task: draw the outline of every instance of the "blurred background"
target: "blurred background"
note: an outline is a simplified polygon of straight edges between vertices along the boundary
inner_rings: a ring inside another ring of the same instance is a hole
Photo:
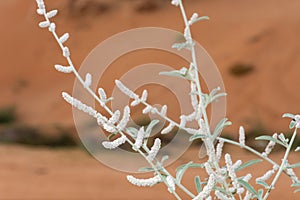
[[[150,199],[173,199],[164,187],[159,185],[149,189],[136,188],[127,183],[125,174],[109,169],[91,157],[81,145],[74,126],[71,107],[61,99],[61,91],[72,91],[74,76],[59,73],[53,68],[54,64],[66,63],[50,32],[38,28],[38,23],[43,19],[36,14],[36,4],[34,0],[0,0],[0,8],[1,45],[0,52],[1,63],[0,87],[0,199]],[[300,21],[300,0],[242,0],[184,0],[188,16],[195,12],[210,17],[210,21],[197,23],[193,28],[194,38],[206,49],[218,66],[228,94],[227,101],[227,116],[234,124],[223,132],[226,137],[237,138],[238,126],[244,125],[251,145],[255,136],[274,132],[290,134],[288,127],[289,120],[280,118],[283,113],[299,113],[300,57]],[[71,37],[67,44],[71,50],[74,64],[78,67],[93,48],[102,41],[115,34],[134,28],[150,26],[168,28],[182,32],[184,28],[178,8],[171,6],[168,0],[45,0],[48,9],[58,9],[61,13],[53,20],[57,23],[58,33],[62,34],[66,31],[70,33]],[[146,54],[138,54],[139,60],[129,56],[122,61],[114,63],[115,67],[101,83],[108,92],[113,86],[115,80],[132,67],[147,62],[162,62],[180,69],[177,61],[150,51]],[[270,199],[300,199],[299,194],[293,194],[289,187],[290,181],[283,175],[276,191],[271,195]],[[171,166],[171,172],[179,165],[195,159],[199,151],[196,143],[181,159]],[[254,158],[242,150],[226,146],[226,151],[232,152],[237,158],[246,160]],[[193,175],[204,173],[197,171],[191,171],[183,182],[193,189]],[[259,165],[259,170],[255,167],[251,168],[255,176],[259,176],[273,166]],[[168,94],[156,89],[152,94],[151,99],[166,99]],[[282,149],[278,148],[273,156],[274,160],[280,161]],[[291,154],[290,162],[299,162],[299,155]],[[261,143],[256,143],[256,147],[263,150]],[[299,138],[295,143],[300,144]]]

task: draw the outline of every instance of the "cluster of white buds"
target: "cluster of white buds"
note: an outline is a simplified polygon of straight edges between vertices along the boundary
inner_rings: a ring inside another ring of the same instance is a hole
[[[181,1],[182,0],[172,0],[171,3],[171,4],[175,6],[179,6]]]
[[[214,174],[211,174],[208,179],[208,180],[207,184],[199,194],[194,198],[192,199],[195,200],[202,200],[208,197],[212,191],[216,183],[216,178]]]
[[[155,176],[151,178],[147,179],[138,179],[130,175],[129,176],[128,174],[127,179],[131,184],[142,187],[150,186],[150,187],[162,181],[160,176],[158,175]]]
[[[268,144],[265,149],[265,151],[261,154],[266,157],[271,153],[271,152],[275,146],[276,144],[274,141],[270,140]],[[278,133],[274,133],[272,137],[276,140],[278,135],[276,134]]]
[[[102,145],[107,149],[114,149],[118,147],[126,142],[127,138],[125,135],[122,135],[122,136],[118,138],[113,141],[106,141],[102,142]]]
[[[132,148],[137,151],[142,146],[145,134],[145,132],[144,127],[141,127],[138,132],[137,135],[135,142]]]
[[[243,146],[245,146],[245,131],[243,127],[244,126],[240,126],[239,131],[239,143]]]
[[[266,181],[271,178],[271,177],[275,172],[275,170],[273,169],[268,171],[262,176],[257,178],[256,177],[256,181]]]
[[[156,138],[152,147],[151,148],[151,149],[148,155],[147,156],[147,160],[149,161],[153,161],[156,156],[158,153],[161,147],[161,140],[158,138]]]
[[[175,126],[175,124],[173,123],[169,123],[169,125],[162,130],[161,133],[162,134],[166,134],[172,131],[172,130]]]

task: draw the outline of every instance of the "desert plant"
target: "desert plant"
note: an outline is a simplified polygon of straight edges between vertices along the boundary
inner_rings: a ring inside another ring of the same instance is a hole
[[[92,107],[87,105],[65,92],[62,93],[63,98],[74,107],[90,115],[95,118],[100,126],[112,135],[118,137],[112,141],[106,141],[101,144],[108,149],[114,149],[125,143],[130,144],[133,150],[137,152],[149,163],[150,167],[143,169],[149,172],[153,172],[153,177],[146,179],[140,179],[130,175],[127,176],[128,181],[134,185],[142,187],[151,186],[161,183],[165,184],[169,192],[174,195],[177,199],[181,199],[178,193],[179,189],[186,193],[190,198],[195,200],[210,199],[220,199],[224,200],[231,199],[255,199],[266,200],[273,189],[279,178],[282,173],[286,174],[292,181],[292,187],[299,187],[300,183],[292,168],[300,167],[300,163],[293,164],[288,162],[288,157],[297,134],[297,130],[300,126],[300,115],[285,114],[284,117],[291,118],[290,128],[295,130],[290,140],[286,139],[285,134],[275,134],[272,136],[262,136],[255,138],[258,140],[265,140],[269,142],[264,152],[259,152],[245,144],[245,135],[243,127],[240,127],[238,142],[221,137],[220,134],[225,127],[231,124],[226,118],[222,119],[213,131],[210,127],[207,112],[207,106],[219,98],[222,98],[225,94],[219,92],[219,88],[214,89],[208,94],[203,93],[199,78],[194,42],[190,29],[193,24],[199,21],[208,19],[208,17],[200,17],[195,12],[189,19],[186,14],[182,0],[172,0],[171,3],[180,9],[185,25],[184,35],[185,41],[181,43],[174,44],[173,47],[179,50],[185,48],[191,52],[192,60],[189,67],[169,72],[162,72],[161,75],[175,76],[189,81],[191,90],[190,95],[191,103],[193,107],[193,112],[188,115],[181,115],[179,122],[170,119],[167,115],[167,106],[164,106],[159,110],[147,102],[147,92],[145,89],[140,96],[131,90],[118,80],[115,81],[116,85],[121,91],[132,99],[131,106],[135,106],[141,104],[145,106],[143,113],[146,114],[150,112],[155,113],[168,122],[168,124],[160,133],[166,134],[176,127],[184,130],[190,135],[190,141],[198,140],[202,140],[206,148],[207,158],[204,163],[196,163],[190,162],[177,168],[177,172],[174,176],[164,167],[163,163],[168,156],[164,156],[162,160],[158,160],[157,155],[161,147],[161,140],[156,138],[152,147],[149,147],[148,138],[151,129],[147,129],[143,126],[137,129],[127,126],[130,119],[130,106],[125,106],[121,118],[121,111],[117,110],[113,111],[106,103],[112,99],[107,97],[105,90],[99,87],[97,95],[91,88],[92,75],[87,73],[84,79],[81,77],[73,65],[68,47],[63,44],[69,37],[68,32],[60,37],[56,34],[56,26],[54,22],[50,21],[57,13],[57,9],[47,12],[43,0],[36,0],[38,5],[37,14],[44,16],[44,20],[38,24],[42,28],[47,28],[53,35],[60,47],[68,63],[68,66],[54,65],[57,70],[64,73],[73,73],[87,91],[105,110],[111,116],[107,118]],[[241,147],[258,156],[261,159],[248,161],[243,164],[241,160],[233,161],[230,154],[221,155],[224,142]],[[256,178],[256,182],[261,188],[257,191],[249,182],[252,176],[251,174],[245,172],[244,176],[237,176],[236,172],[263,161],[271,163],[273,167],[260,177]],[[199,177],[195,177],[195,183],[198,193],[194,193],[186,188],[181,181],[183,176],[187,169],[196,167],[204,168],[207,173],[207,177],[201,181]],[[268,157],[275,145],[282,145],[286,150],[281,163],[277,163]],[[191,128],[186,125],[189,121],[194,121],[198,124],[198,128]],[[159,122],[155,120],[150,123],[152,127]],[[221,165],[221,159],[225,159],[225,165]],[[215,148],[215,142],[219,143]]]

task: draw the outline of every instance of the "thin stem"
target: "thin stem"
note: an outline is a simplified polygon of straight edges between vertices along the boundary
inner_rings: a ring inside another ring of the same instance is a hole
[[[283,159],[282,160],[281,166],[280,167],[269,188],[266,193],[263,199],[264,200],[266,200],[270,194],[270,193],[274,187],[280,176],[286,166],[287,162],[287,159],[293,144],[297,134],[297,128],[295,128],[295,129],[292,136],[291,140],[290,140],[288,148],[287,148]]]

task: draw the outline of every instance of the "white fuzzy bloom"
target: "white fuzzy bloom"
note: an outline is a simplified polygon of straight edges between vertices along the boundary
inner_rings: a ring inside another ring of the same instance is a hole
[[[190,114],[185,116],[187,122],[194,121],[192,120],[196,119],[196,112],[194,112]]]
[[[40,22],[39,25],[40,28],[46,28],[50,26],[50,22],[48,21],[42,21],[44,22]]]
[[[115,80],[115,83],[116,85],[120,90],[122,92],[126,95],[130,97],[130,98],[137,99],[138,99],[138,95],[137,95],[123,84],[121,81],[117,80]]]
[[[171,4],[175,6],[179,6],[179,5],[181,1],[182,0],[172,0],[171,3]]]
[[[249,182],[249,181],[252,177],[252,176],[249,172],[247,175],[243,177],[243,181],[248,182]]]
[[[147,90],[143,90],[142,97],[141,95],[141,100],[142,102],[146,102],[147,100],[148,94]]]
[[[117,129],[121,131],[125,129],[127,125],[130,120],[130,110],[129,106],[126,106],[124,107],[123,116],[121,120],[117,126]]]
[[[59,10],[54,10],[50,11],[46,13],[46,17],[50,19],[51,18],[55,17],[57,15],[58,11]]]
[[[59,42],[63,44],[64,43],[69,39],[69,33],[66,33],[59,38]]]
[[[45,5],[43,0],[36,0],[37,4],[39,9],[45,9]]]
[[[46,11],[47,10],[38,8],[37,11],[38,14],[40,15],[44,15]]]
[[[194,198],[192,199],[195,200],[203,200],[203,199],[208,197],[210,194],[212,190],[216,183],[216,178],[214,174],[211,174],[209,177],[207,184],[199,194]]]
[[[220,161],[222,154],[224,143],[224,141],[220,140],[217,146],[216,151],[216,156],[218,161]]]
[[[108,121],[108,123],[113,125],[114,124],[119,121],[120,117],[121,114],[119,110],[116,110],[113,114]]]
[[[231,158],[230,154],[226,153],[228,154],[225,154],[225,161],[229,177],[230,177],[233,183],[234,188],[236,189],[238,188],[238,184],[235,171],[233,167]]]
[[[73,67],[71,66],[64,66],[60,65],[56,65],[54,66],[57,71],[64,73],[71,73],[73,71]]]
[[[151,109],[151,113],[154,114],[159,113],[157,109],[158,108],[152,107]]]
[[[227,196],[221,192],[217,190],[215,192],[216,197],[221,200],[234,200],[234,199]]]
[[[198,99],[196,94],[197,92],[196,84],[193,82],[192,81],[190,85],[191,87],[191,94],[190,92],[191,103],[195,111],[196,109],[197,111],[198,106],[199,102],[198,104]]]
[[[96,118],[97,118],[97,114],[98,114],[96,110],[89,106],[88,106],[75,98],[74,98],[67,93],[63,91],[62,96],[66,102],[67,102],[77,109],[82,111]]]
[[[104,124],[107,124],[108,119],[104,116],[99,113],[97,113],[96,116],[97,121],[98,125],[104,126]]]
[[[131,184],[141,187],[151,186],[150,187],[162,181],[159,175],[154,176],[153,178],[145,179],[138,179],[130,175],[129,176],[128,174],[127,179]]]
[[[176,188],[175,189],[175,184],[174,180],[171,176],[167,176],[166,180],[168,187],[168,191],[171,193],[175,192]]]
[[[70,52],[68,47],[64,47],[63,50],[63,56],[67,58],[70,57]]]
[[[297,176],[292,168],[288,168],[287,167],[286,172],[291,178],[294,184],[295,183],[299,182],[299,180]]]
[[[181,122],[180,120],[180,127],[185,127],[186,123],[187,123],[186,116],[185,115],[181,115],[180,118]]]
[[[156,138],[152,147],[151,148],[151,149],[148,155],[147,156],[147,160],[152,161],[153,161],[156,156],[158,153],[161,147],[161,140],[158,138]]]
[[[91,86],[92,82],[92,75],[89,73],[87,73],[85,78],[84,87],[86,87],[87,88]]]
[[[141,101],[140,99],[136,99],[132,101],[130,105],[133,107],[138,105],[142,102]]]
[[[165,106],[162,106],[160,113],[161,115],[166,116],[167,112],[167,105],[163,105]]]
[[[251,193],[248,191],[247,191],[245,196],[244,199],[245,200],[250,200],[252,197],[252,193]]]
[[[48,29],[49,29],[50,32],[55,32],[56,27],[55,23],[51,23]]]
[[[103,123],[101,124],[106,131],[112,133],[116,133],[117,131],[117,129],[115,128],[116,127],[111,124],[107,123]]]
[[[205,169],[208,175],[214,174],[214,172],[211,166],[207,161],[204,165],[205,167]]]
[[[243,187],[239,187],[237,190],[237,194],[238,194],[242,195],[240,194],[244,193],[245,189]]]
[[[273,169],[268,171],[262,176],[257,178],[256,177],[256,181],[267,181],[269,178],[270,180],[270,178],[275,172],[275,170]]]
[[[192,16],[188,22],[189,25],[191,25],[196,22],[198,18],[198,14],[197,13],[193,13],[193,15]]]
[[[232,166],[235,172],[237,169],[238,168],[242,165],[242,161],[241,160],[237,160]]]
[[[102,145],[107,149],[114,149],[125,143],[127,138],[125,137],[127,136],[123,135],[122,136],[118,138],[113,141],[106,141],[102,142]]]
[[[107,100],[107,96],[103,88],[99,88],[98,91],[98,92],[100,99],[100,103],[102,107],[104,106]]]
[[[169,125],[162,130],[161,133],[162,134],[166,134],[172,131],[172,130],[175,126],[175,124],[173,123],[169,123]]]
[[[244,126],[240,126],[239,131],[239,143],[243,146],[245,146],[245,131],[243,127]]]
[[[300,115],[295,115],[294,118],[296,125],[295,126],[296,128],[300,128]]]
[[[150,105],[146,106],[143,110],[142,113],[145,114],[149,113],[152,109],[152,106],[148,106]]]
[[[266,146],[265,151],[261,154],[266,157],[272,152],[272,151],[276,144],[274,141],[269,141],[268,145]],[[278,134],[276,133],[274,133],[272,137],[275,139],[277,139]]]
[[[213,197],[209,196],[204,200],[212,200],[212,198]]]
[[[138,132],[137,135],[137,137],[133,146],[134,151],[135,150],[140,149],[141,145],[142,147],[144,137],[145,135],[144,127],[141,127]]]

